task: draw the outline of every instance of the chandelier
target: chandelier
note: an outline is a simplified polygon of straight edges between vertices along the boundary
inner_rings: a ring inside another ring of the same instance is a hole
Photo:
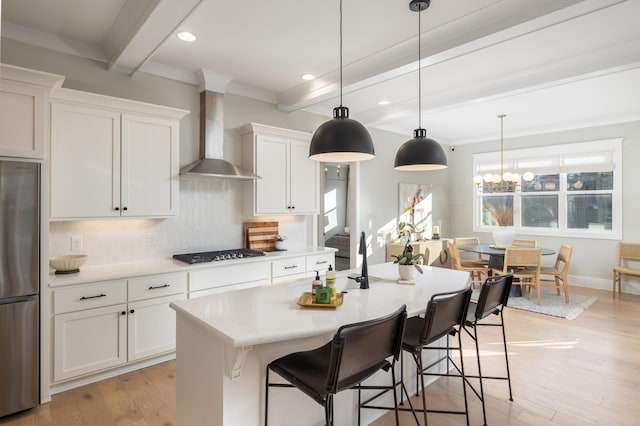
[[[473,180],[479,190],[489,192],[513,192],[521,185],[521,179],[523,179],[527,185],[534,179],[534,174],[529,171],[524,173],[522,176],[518,173],[504,172],[504,157],[503,124],[503,120],[506,115],[502,114],[498,116],[501,122],[500,137],[500,174],[494,174],[488,173],[483,176],[477,174]]]

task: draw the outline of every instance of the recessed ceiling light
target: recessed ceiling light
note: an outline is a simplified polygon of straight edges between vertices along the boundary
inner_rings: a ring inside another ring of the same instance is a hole
[[[306,73],[301,76],[302,79],[306,81],[314,80],[316,77],[312,74]]]
[[[388,100],[382,100],[377,103],[380,105],[386,105],[390,104],[390,101]]]
[[[184,32],[179,32],[177,35],[178,38],[184,41],[191,42],[195,41],[196,40],[196,36],[192,33],[191,32],[183,31]]]

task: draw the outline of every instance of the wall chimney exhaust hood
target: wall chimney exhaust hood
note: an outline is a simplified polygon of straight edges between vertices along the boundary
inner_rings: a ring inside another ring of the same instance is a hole
[[[179,174],[189,176],[198,176],[231,179],[249,180],[260,179],[260,177],[228,162],[223,159],[224,143],[224,116],[223,112],[224,102],[224,94],[205,90],[200,93],[200,159],[182,168]]]

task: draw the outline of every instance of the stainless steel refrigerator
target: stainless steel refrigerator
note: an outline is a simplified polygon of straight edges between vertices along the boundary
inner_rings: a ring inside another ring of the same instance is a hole
[[[39,372],[39,302],[40,262],[39,258],[40,238],[40,164],[31,162],[0,160],[0,417],[34,407],[38,404]]]

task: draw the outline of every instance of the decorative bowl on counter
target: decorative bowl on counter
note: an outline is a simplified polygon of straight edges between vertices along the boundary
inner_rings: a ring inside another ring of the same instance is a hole
[[[56,274],[66,274],[75,273],[79,272],[79,268],[84,264],[88,256],[85,254],[72,254],[70,255],[53,256],[49,260],[49,265],[54,269]]]

